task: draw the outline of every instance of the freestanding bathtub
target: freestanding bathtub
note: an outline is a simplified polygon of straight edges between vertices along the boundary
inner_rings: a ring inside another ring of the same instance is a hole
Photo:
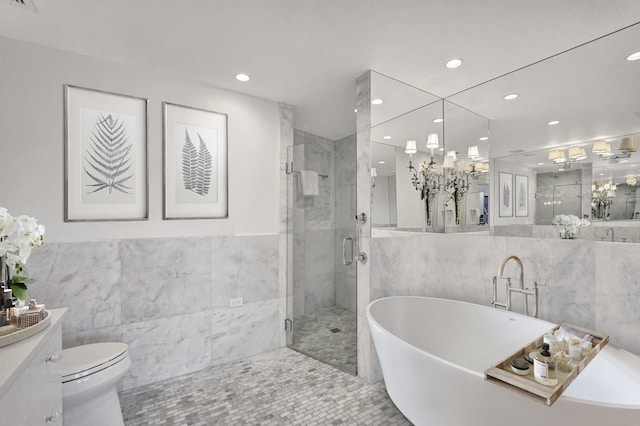
[[[640,425],[640,357],[608,345],[601,351],[570,385],[551,407],[484,379],[484,371],[551,329],[555,324],[529,317],[484,306],[444,299],[421,297],[392,297],[375,300],[367,307],[367,316],[388,393],[399,410],[416,426],[482,426],[486,425],[551,426],[599,426]]]

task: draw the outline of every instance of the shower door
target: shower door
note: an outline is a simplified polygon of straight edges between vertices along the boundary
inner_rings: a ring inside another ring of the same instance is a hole
[[[353,253],[351,245],[355,238],[356,150],[356,135],[334,141],[296,130],[294,134],[294,146],[288,149],[288,245],[287,314],[287,345],[300,352],[345,371],[356,374],[356,262],[343,261],[343,244],[348,258]]]

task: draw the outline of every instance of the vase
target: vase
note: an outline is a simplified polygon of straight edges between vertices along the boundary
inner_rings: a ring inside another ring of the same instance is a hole
[[[571,231],[566,227],[564,227],[560,229],[559,234],[560,238],[563,239],[575,239],[576,237],[576,233],[572,231]]]
[[[6,256],[4,255],[0,257],[0,288],[9,288],[10,278],[9,267],[6,262]]]

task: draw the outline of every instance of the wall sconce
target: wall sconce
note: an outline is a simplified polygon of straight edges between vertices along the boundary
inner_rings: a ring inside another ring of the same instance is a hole
[[[627,185],[633,186],[637,184],[637,180],[636,177],[632,176],[631,177],[627,177],[626,180]]]
[[[568,152],[568,156],[571,161],[580,161],[586,159],[587,157],[585,150],[581,147],[570,147]]]
[[[603,219],[609,217],[610,211],[610,207],[615,196],[616,186],[612,181],[602,184],[595,182],[592,186],[592,213],[593,217]]]
[[[636,144],[633,138],[629,137],[626,137],[622,138],[619,144],[617,149],[625,154],[629,154],[633,152],[636,152],[637,150]]]
[[[455,168],[454,161],[455,161],[453,157],[449,155],[446,155],[444,159],[442,168],[445,169],[453,169]]]
[[[548,155],[549,160],[550,160],[556,164],[558,164],[566,162],[566,160],[565,155],[563,150],[551,150]]]
[[[431,149],[431,150],[439,148],[438,133],[429,133],[427,137],[427,139],[426,148]]]
[[[425,201],[425,212],[426,226],[431,228],[433,215],[432,209],[437,195],[443,186],[448,195],[448,200],[454,200],[455,207],[456,224],[460,224],[461,213],[460,211],[464,195],[470,187],[469,176],[474,176],[474,162],[468,169],[465,163],[463,170],[456,170],[457,154],[455,150],[447,152],[443,162],[441,174],[436,169],[436,163],[434,159],[434,149],[439,148],[438,133],[428,133],[426,147],[430,150],[431,154],[429,162],[423,160],[418,171],[412,164],[412,155],[417,152],[416,141],[412,140],[406,142],[405,152],[409,155],[409,170],[411,175],[410,180],[415,189],[421,193],[421,199]],[[470,148],[469,152],[474,158],[478,157],[477,146],[475,146],[475,151]]]
[[[612,153],[610,144],[604,141],[596,141],[593,146],[592,151],[602,158],[607,159],[613,164],[617,163],[619,159],[626,158],[630,158],[632,153],[637,151],[637,147],[633,138],[629,137],[625,137],[620,140],[617,149],[621,153]]]
[[[594,142],[592,149],[592,153],[596,154],[599,156],[608,156],[612,155],[611,152],[611,147],[609,143],[605,141],[602,140]]]
[[[406,142],[405,153],[406,153],[410,155],[417,153],[417,148],[416,141],[414,140],[409,140]]]
[[[447,151],[447,153],[443,160],[442,173],[444,180],[444,188],[448,196],[446,203],[453,199],[455,211],[455,221],[458,226],[460,223],[462,201],[470,186],[469,177],[471,174],[471,170],[465,166],[466,161],[460,161],[456,169],[457,154],[455,150]]]
[[[428,135],[426,147],[430,149],[431,154],[429,162],[423,161],[420,165],[420,170],[417,170],[412,163],[412,155],[417,152],[416,140],[408,140],[406,144],[405,151],[409,156],[409,164],[410,180],[415,189],[421,193],[421,200],[425,200],[425,222],[428,227],[432,226],[432,208],[435,203],[435,197],[440,189],[440,180],[442,176],[435,170],[434,151],[439,146],[437,133],[431,133]]]
[[[477,145],[473,145],[475,146],[469,146],[468,148],[468,152],[467,157],[473,160],[474,160],[479,157],[479,149]]]
[[[483,173],[488,173],[489,171],[489,164],[485,162],[484,163],[480,162],[482,163],[471,163],[469,167],[470,167],[470,174],[475,178],[473,179],[478,179],[479,175]]]

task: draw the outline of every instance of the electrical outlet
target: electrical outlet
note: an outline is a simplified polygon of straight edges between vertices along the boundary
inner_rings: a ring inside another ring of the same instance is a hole
[[[241,297],[237,298],[234,298],[229,300],[229,305],[231,308],[238,307],[243,305],[243,298]]]

